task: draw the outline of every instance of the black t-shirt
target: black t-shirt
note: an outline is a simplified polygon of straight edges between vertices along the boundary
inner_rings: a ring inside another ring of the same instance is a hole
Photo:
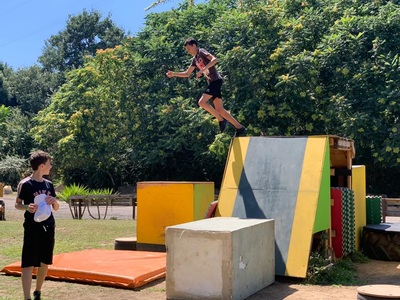
[[[192,58],[191,66],[194,66],[201,70],[202,69],[207,65],[210,61],[207,56],[211,55],[208,51],[202,48],[199,48],[199,50],[197,54]],[[221,75],[220,75],[215,66],[212,66],[204,72],[204,74],[208,82],[216,81],[217,80],[222,79]]]
[[[29,205],[30,203],[34,203],[34,199],[37,195],[44,194],[51,196],[56,197],[54,187],[51,181],[44,178],[42,182],[38,182],[29,177],[28,177],[20,181],[18,188],[18,198],[22,199],[24,205]],[[38,223],[34,221],[34,213],[27,212],[26,210],[24,215],[25,219],[24,225]],[[39,223],[42,225],[55,226],[55,222],[52,212],[48,219]]]

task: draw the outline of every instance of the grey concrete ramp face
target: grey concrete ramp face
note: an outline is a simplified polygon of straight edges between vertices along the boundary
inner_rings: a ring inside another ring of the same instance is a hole
[[[249,144],[240,180],[237,194],[233,210],[232,216],[242,218],[252,218],[275,219],[276,267],[276,274],[285,274],[286,264],[294,216],[302,171],[305,149],[307,142],[307,138],[302,138],[251,138]]]

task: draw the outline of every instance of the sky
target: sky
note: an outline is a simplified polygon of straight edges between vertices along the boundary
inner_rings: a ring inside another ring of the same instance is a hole
[[[45,44],[45,40],[65,29],[69,15],[77,15],[83,12],[84,8],[88,11],[96,10],[101,12],[103,18],[107,17],[109,14],[115,25],[134,35],[143,29],[146,15],[150,13],[155,13],[169,10],[174,7],[178,7],[182,0],[171,0],[157,6],[148,11],[144,10],[156,0],[13,0],[11,1],[1,1],[0,6],[0,61],[15,69],[27,67],[38,64],[37,59],[42,54]],[[204,1],[195,1],[196,4]]]

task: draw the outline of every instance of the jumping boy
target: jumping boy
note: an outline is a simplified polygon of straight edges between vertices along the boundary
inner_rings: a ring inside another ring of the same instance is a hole
[[[193,56],[191,64],[187,70],[183,72],[175,72],[168,70],[166,74],[168,78],[176,77],[187,78],[195,70],[196,66],[199,70],[196,75],[197,79],[204,75],[208,82],[208,86],[202,95],[198,102],[199,106],[213,115],[219,122],[220,133],[225,131],[227,121],[233,125],[236,129],[236,137],[243,135],[246,129],[246,128],[237,121],[228,111],[224,109],[222,99],[221,89],[223,81],[221,76],[214,65],[218,62],[216,57],[211,54],[206,50],[198,47],[198,42],[194,39],[190,38],[185,41],[184,46],[187,52]],[[214,107],[208,102],[211,98],[213,101]]]
[[[44,201],[56,211],[59,209],[59,205],[52,182],[42,177],[49,174],[52,167],[50,155],[42,151],[37,151],[32,154],[29,159],[33,171],[32,175],[20,181],[17,191],[17,196],[15,206],[17,209],[25,211],[24,218],[24,234],[21,263],[22,271],[22,283],[24,299],[30,300],[31,296],[32,274],[34,267],[38,267],[36,277],[36,288],[34,292],[34,300],[41,300],[41,289],[48,271],[48,265],[52,265],[55,236],[55,220],[52,213],[47,219],[41,222],[35,222],[34,215],[38,209],[38,205],[34,203],[34,198],[41,194],[45,194],[46,196]]]

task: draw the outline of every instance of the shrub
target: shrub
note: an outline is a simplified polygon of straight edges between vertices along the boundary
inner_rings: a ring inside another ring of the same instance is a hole
[[[73,184],[65,187],[61,192],[57,194],[58,198],[65,201],[71,196],[84,195],[108,195],[113,194],[113,190],[111,189],[106,188],[102,189],[94,189],[92,190],[87,187],[83,185],[77,184]]]
[[[16,187],[21,178],[22,175],[27,168],[27,160],[12,156],[7,156],[2,160],[0,162],[0,182]]]
[[[57,197],[62,200],[67,201],[67,200],[70,196],[81,195],[85,195],[89,194],[89,192],[88,188],[82,185],[76,184],[75,184],[68,186],[64,187],[62,191],[61,192],[57,194]]]

